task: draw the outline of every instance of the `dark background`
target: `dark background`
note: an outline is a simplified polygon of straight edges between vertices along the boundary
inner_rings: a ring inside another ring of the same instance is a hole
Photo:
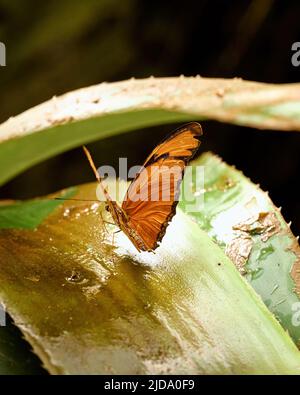
[[[24,1],[0,0],[0,40],[7,45],[7,66],[0,68],[0,122],[36,104],[67,91],[105,81],[115,81],[134,77],[190,75],[199,74],[206,77],[241,77],[245,79],[275,83],[300,82],[300,67],[293,67],[291,63],[291,45],[300,39],[300,2],[272,0],[206,1],[77,0]],[[283,213],[287,221],[293,220],[292,228],[295,234],[300,234],[300,205],[298,193],[300,162],[300,132],[263,131],[213,122],[203,122],[205,134],[201,151],[212,150],[229,163],[233,164],[269,193],[275,204],[283,207]],[[22,174],[0,189],[0,198],[27,198],[55,191],[64,187],[89,181],[93,178],[80,149],[76,149],[40,164]],[[90,145],[97,164],[115,164],[119,156],[128,156],[130,165],[140,163],[163,135],[178,125],[169,125],[132,133]]]

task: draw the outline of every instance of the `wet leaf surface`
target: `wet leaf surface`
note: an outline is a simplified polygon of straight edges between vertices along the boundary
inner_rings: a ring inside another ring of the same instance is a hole
[[[56,208],[35,230],[23,229],[0,229],[0,296],[14,320],[50,373],[117,373],[121,374],[154,373],[298,373],[300,369],[299,352],[289,337],[218,246],[190,219],[179,210],[168,228],[166,235],[156,253],[138,253],[123,233],[114,234],[116,227],[102,222],[100,212],[105,220],[110,216],[103,208],[103,203],[72,202],[68,201]],[[76,198],[95,199],[95,183],[78,187]]]

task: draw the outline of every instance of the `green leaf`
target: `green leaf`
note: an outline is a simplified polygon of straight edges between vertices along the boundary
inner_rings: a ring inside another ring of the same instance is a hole
[[[108,84],[102,84],[78,90],[50,100],[19,115],[11,118],[0,126],[0,184],[4,183],[26,169],[46,159],[82,144],[140,128],[172,122],[181,122],[197,118],[210,119],[267,129],[292,130],[300,130],[300,84],[273,85],[246,81],[239,79],[224,79],[188,78],[181,77],[177,78],[151,78],[143,80],[132,80]]]
[[[300,373],[300,354],[293,342],[219,247],[186,215],[179,210],[170,225],[160,247],[154,253],[138,253],[123,233],[114,234],[117,227],[101,222],[110,218],[102,203],[73,202],[67,201],[52,212],[35,231],[24,229],[0,229],[0,261],[6,263],[0,265],[0,298],[32,347],[50,373],[117,373],[121,374],[184,373],[226,374],[233,373]],[[76,198],[92,199],[95,195],[96,184],[78,187]]]
[[[5,325],[0,326],[0,375],[7,374],[44,374],[45,372],[40,363],[38,358],[33,354],[28,345],[22,337],[20,332],[13,324],[9,316],[6,313],[5,321]],[[34,200],[27,202],[19,202],[11,204],[0,205],[0,229],[20,228],[27,229],[34,229],[57,207],[63,203],[58,200],[46,199],[44,200]],[[70,188],[60,193],[59,198],[70,198],[75,192],[75,188]],[[4,311],[0,304],[0,311],[3,315]]]
[[[188,203],[183,201],[179,204],[185,212],[188,204],[194,203],[196,207],[195,212],[189,213],[197,222],[202,229],[224,250],[247,280],[260,296],[268,307],[275,315],[297,344],[300,345],[300,249],[297,241],[284,220],[279,210],[273,204],[268,195],[255,185],[240,172],[224,163],[215,155],[208,153],[203,155],[193,163],[194,168],[198,166],[204,166],[204,186],[201,179],[190,192],[195,194],[194,201]]]
[[[35,229],[52,211],[62,203],[60,200],[56,200],[52,199],[44,200],[37,199],[32,201],[26,202],[21,202],[10,204],[0,205],[0,229],[2,228],[6,229],[11,228]],[[59,197],[63,199],[70,198],[75,192],[75,188],[70,188],[67,190],[62,192]]]

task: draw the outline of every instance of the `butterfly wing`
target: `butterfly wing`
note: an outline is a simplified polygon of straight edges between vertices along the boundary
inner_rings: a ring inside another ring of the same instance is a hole
[[[169,222],[175,214],[179,196],[180,186],[183,176],[185,168],[196,152],[200,144],[199,138],[202,134],[202,129],[199,123],[193,122],[181,127],[163,141],[155,148],[146,160],[142,168],[130,185],[123,201],[122,208],[127,218],[127,225],[130,229],[140,241],[140,249],[148,251],[154,250],[162,239],[164,235]]]

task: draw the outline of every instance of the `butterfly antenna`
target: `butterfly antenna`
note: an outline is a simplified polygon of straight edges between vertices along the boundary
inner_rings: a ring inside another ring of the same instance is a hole
[[[107,200],[109,201],[111,200],[106,188],[104,187],[102,183],[101,178],[97,170],[91,155],[88,149],[84,146],[83,145],[83,150],[93,171],[96,178],[99,183],[104,194]]]
[[[67,201],[71,201],[88,202],[95,202],[99,203],[100,202],[99,200],[91,199],[85,199],[69,198],[56,197],[52,199],[54,200]]]
[[[87,148],[84,146],[83,145],[83,149],[86,156],[92,169],[97,180],[101,185],[101,179],[95,165],[91,155]]]

